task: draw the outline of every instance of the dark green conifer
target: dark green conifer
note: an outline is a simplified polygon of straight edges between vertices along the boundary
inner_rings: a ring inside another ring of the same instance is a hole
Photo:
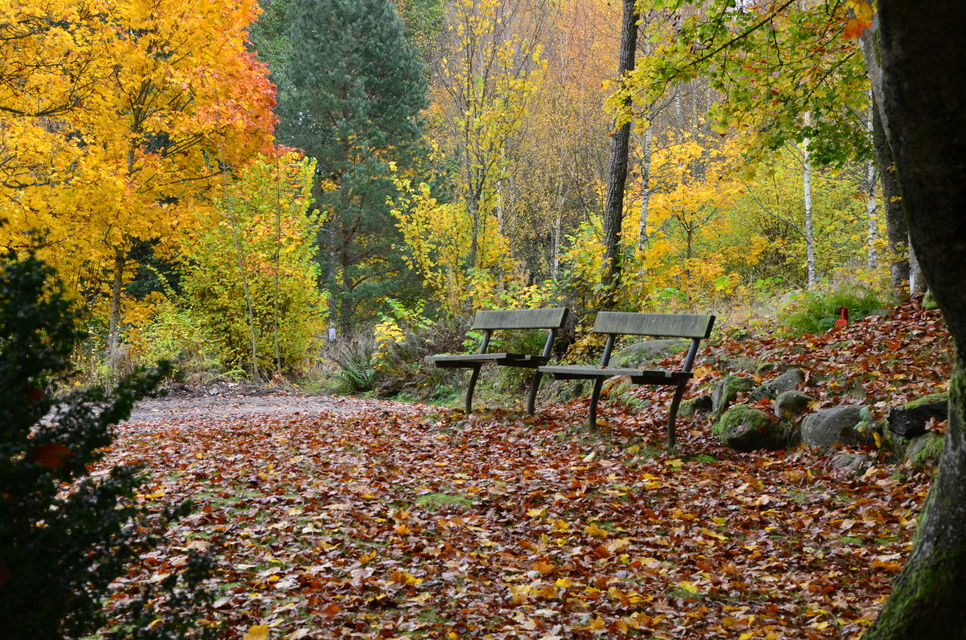
[[[390,0],[304,0],[291,8],[290,54],[284,72],[285,83],[280,89],[280,141],[300,148],[318,160],[316,198],[327,219],[319,238],[331,308],[343,331],[375,314],[374,302],[386,295],[405,298],[408,291],[415,295],[417,285],[393,244],[402,244],[386,199],[396,193],[390,178],[390,162],[404,172],[415,164],[421,136],[420,111],[426,103],[426,83],[418,55],[404,38],[404,28]]]

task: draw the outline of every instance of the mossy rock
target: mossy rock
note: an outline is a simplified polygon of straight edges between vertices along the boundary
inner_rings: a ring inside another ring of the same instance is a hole
[[[922,308],[926,310],[933,310],[938,309],[938,305],[936,302],[931,290],[925,293],[922,302]]]
[[[907,460],[911,463],[914,468],[921,469],[938,464],[943,445],[944,439],[942,435],[929,432],[909,440],[906,445],[904,454]]]
[[[775,420],[772,416],[766,414],[745,404],[739,404],[728,408],[712,428],[712,432],[725,446],[740,451],[751,451],[763,449],[772,450],[790,448],[798,443],[798,429],[790,423]]]
[[[685,352],[689,347],[690,341],[678,339],[660,339],[644,341],[632,344],[622,349],[613,357],[613,361],[622,367],[636,368],[648,363],[661,360],[669,356]]]
[[[801,369],[793,368],[786,371],[777,377],[765,383],[753,391],[749,395],[749,401],[754,402],[763,399],[774,399],[780,394],[784,392],[796,389],[799,385],[803,384],[805,379],[805,374]]]
[[[948,393],[937,393],[927,395],[900,407],[891,409],[887,418],[890,430],[897,435],[908,438],[912,438],[924,434],[926,430],[926,425],[930,419],[943,420],[947,419],[948,413]]]
[[[872,442],[871,423],[871,415],[866,408],[855,406],[844,406],[821,410],[806,417],[802,424],[802,440],[807,445],[817,447],[830,447],[836,444],[852,445],[857,444],[867,444]],[[859,426],[869,425],[867,429]]]
[[[778,395],[773,404],[774,412],[779,419],[792,419],[807,412],[816,399],[806,394],[796,390],[789,390]]]
[[[711,395],[706,394],[682,401],[678,412],[678,416],[683,417],[691,417],[698,413],[709,413],[712,409]]]
[[[748,378],[728,375],[721,379],[715,384],[711,395],[712,401],[712,414],[715,416],[721,416],[735,400],[739,392],[747,392],[754,388],[755,384],[754,380]]]

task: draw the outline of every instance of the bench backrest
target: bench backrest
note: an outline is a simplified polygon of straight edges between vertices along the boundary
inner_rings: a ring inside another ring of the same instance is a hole
[[[709,337],[715,319],[714,315],[678,314],[661,314],[622,312],[599,312],[596,317],[593,331],[598,333],[628,335],[642,335],[658,337],[673,337],[697,339],[705,339]]]
[[[716,317],[712,315],[680,314],[656,314],[625,312],[599,312],[595,318],[594,332],[608,334],[601,360],[601,366],[608,366],[617,335],[642,335],[654,337],[667,337],[690,338],[692,343],[686,354],[682,369],[685,373],[691,371],[701,339],[708,339]]]
[[[505,310],[491,311],[478,311],[475,317],[472,328],[477,330],[528,329],[560,329],[566,321],[568,309],[564,308],[550,308],[544,309]]]

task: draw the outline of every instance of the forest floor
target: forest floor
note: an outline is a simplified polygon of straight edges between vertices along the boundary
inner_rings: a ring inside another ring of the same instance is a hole
[[[212,618],[224,626],[224,638],[608,638],[855,638],[871,623],[907,555],[930,475],[889,460],[884,452],[865,450],[875,463],[861,475],[831,466],[831,456],[810,450],[740,453],[722,448],[710,434],[710,419],[702,415],[680,420],[678,452],[663,451],[663,423],[670,393],[663,389],[640,388],[638,408],[604,400],[600,429],[586,431],[586,398],[541,408],[533,418],[520,410],[483,410],[467,418],[457,409],[362,399],[305,396],[282,392],[247,394],[228,388],[202,394],[145,400],[122,426],[108,463],[142,461],[153,473],[139,500],[154,508],[189,497],[198,508],[174,527],[167,542],[127,584],[183,565],[187,549],[209,549],[218,557]],[[694,393],[744,356],[766,354],[789,365],[809,364],[808,392],[824,406],[861,401],[880,419],[889,407],[944,387],[949,373],[949,343],[938,315],[905,305],[888,316],[863,321],[834,334],[787,339],[745,337],[715,344],[705,351]]]

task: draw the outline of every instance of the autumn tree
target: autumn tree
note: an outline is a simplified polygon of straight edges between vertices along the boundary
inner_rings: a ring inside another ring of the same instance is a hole
[[[380,299],[391,291],[396,298],[414,294],[415,281],[408,281],[405,265],[393,244],[399,240],[386,200],[394,194],[391,165],[404,171],[412,168],[421,132],[420,110],[426,102],[426,84],[417,54],[404,38],[403,26],[390,0],[315,0],[298,3],[291,15],[291,54],[285,67],[286,84],[280,99],[280,138],[317,159],[315,197],[324,219],[319,238],[325,283],[330,296],[330,308],[343,333],[350,330],[356,320],[372,318]]]
[[[227,180],[214,208],[202,208],[198,213],[206,233],[187,246],[182,260],[184,300],[196,322],[204,326],[218,347],[218,352],[226,369],[247,368],[255,378],[258,371],[274,371],[280,375],[303,370],[323,329],[324,299],[316,288],[318,266],[316,260],[317,213],[310,211],[314,163],[294,152],[278,151],[270,156],[259,156],[253,163]]]
[[[698,11],[686,13],[682,2],[659,3],[682,14],[675,36],[657,44],[639,66],[631,82],[645,96],[644,105],[680,83],[705,76],[719,97],[710,105],[709,116],[714,128],[721,134],[736,128],[752,132],[746,154],[751,162],[764,160],[787,144],[797,147],[801,162],[806,219],[812,219],[810,181],[816,166],[840,166],[871,157],[873,137],[869,122],[868,79],[857,38],[866,14],[851,12],[849,3],[804,3],[777,1],[736,6],[730,2],[707,3]],[[808,286],[816,283],[814,240],[806,223]],[[868,208],[870,235],[876,235],[876,207]],[[897,209],[892,199],[885,201],[886,215],[895,218]],[[884,175],[889,165],[880,157],[878,175]],[[870,241],[865,252],[872,257],[876,247]]]
[[[966,5],[955,0],[933,3],[926,12],[920,4],[906,0],[882,0],[879,4],[878,57],[882,64],[881,81],[874,84],[894,157],[913,246],[954,341],[956,352],[949,393],[949,419],[938,473],[933,480],[920,520],[912,552],[877,620],[864,637],[876,640],[918,638],[962,638],[966,629],[966,608],[962,607],[966,576],[966,367],[966,263],[961,259],[966,249],[966,184],[961,177],[966,173],[966,132],[960,108],[966,96],[962,82],[966,62],[957,41],[966,28]]]
[[[536,37],[542,22],[541,9],[521,0],[455,0],[446,19],[449,54],[441,60],[437,89],[441,94],[435,101],[440,128],[446,130],[443,144],[455,163],[456,188],[471,222],[470,250],[467,259],[467,269],[484,269],[488,267],[481,259],[480,242],[484,235],[503,232],[503,216],[505,212],[505,181],[507,174],[507,149],[511,139],[519,130],[546,66]],[[496,218],[495,229],[490,217]]]
[[[271,110],[275,95],[261,65],[245,49],[246,30],[257,9],[253,0],[237,3],[213,2],[199,8],[168,0],[117,0],[106,3],[14,3],[15,24],[26,30],[21,36],[0,40],[4,59],[23,57],[32,63],[21,66],[22,80],[6,85],[2,96],[2,143],[9,151],[7,170],[12,179],[0,186],[10,206],[0,242],[8,248],[21,248],[33,237],[42,237],[41,254],[58,266],[75,295],[83,295],[96,305],[107,298],[107,354],[113,357],[120,341],[124,287],[132,272],[131,250],[146,243],[169,255],[193,229],[188,209],[228,164],[237,165],[269,142],[274,120]],[[64,106],[39,116],[21,107],[36,104],[35,95],[51,88],[50,104]],[[30,183],[15,177],[32,175]]]

